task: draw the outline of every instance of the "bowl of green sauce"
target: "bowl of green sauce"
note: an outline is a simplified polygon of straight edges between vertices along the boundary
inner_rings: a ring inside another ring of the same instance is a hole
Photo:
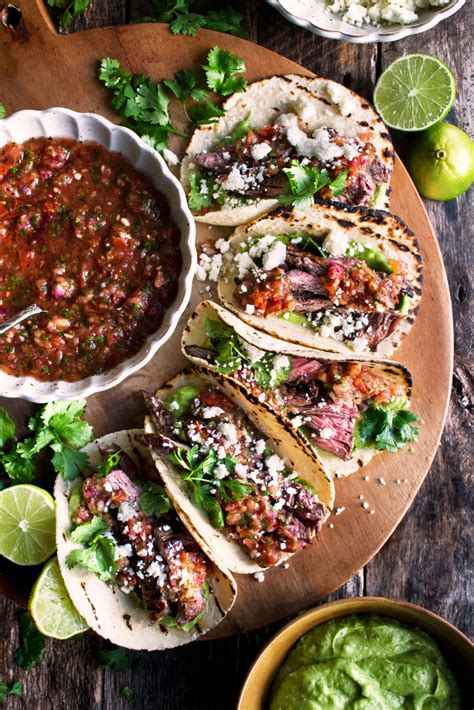
[[[323,605],[298,617],[282,629],[266,646],[250,670],[240,696],[238,710],[326,710],[333,708],[352,710],[394,710],[398,708],[422,708],[426,710],[461,710],[472,707],[473,692],[474,648],[469,639],[447,621],[423,608],[407,602],[377,597],[363,597],[342,600]]]

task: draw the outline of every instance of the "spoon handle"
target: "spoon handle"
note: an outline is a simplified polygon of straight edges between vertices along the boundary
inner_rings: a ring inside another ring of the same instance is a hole
[[[31,305],[19,313],[0,324],[0,334],[3,334],[11,328],[20,323],[24,320],[43,312],[43,309],[39,308],[35,303]]]

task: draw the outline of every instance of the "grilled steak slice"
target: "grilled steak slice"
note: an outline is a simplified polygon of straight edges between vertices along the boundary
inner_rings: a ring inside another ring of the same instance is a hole
[[[325,274],[327,269],[327,259],[311,255],[298,249],[296,246],[289,244],[287,247],[285,263],[286,265],[302,271],[305,271],[316,276],[321,276]]]
[[[169,455],[173,449],[183,447],[183,443],[177,440],[167,436],[159,432],[155,433],[136,434],[135,439],[138,443],[152,450],[159,455]]]
[[[217,352],[211,348],[207,348],[195,345],[187,345],[185,349],[186,354],[192,357],[197,357],[205,360],[209,363],[213,363],[217,356]]]
[[[383,164],[378,157],[375,157],[368,171],[375,183],[380,184],[387,182],[389,178],[389,174],[387,168]]]
[[[322,309],[326,309],[330,303],[329,299],[316,298],[312,298],[310,293],[298,296],[293,310],[296,312],[309,313],[317,311]]]
[[[315,360],[303,358],[294,357],[292,361],[292,368],[288,377],[288,383],[294,383],[307,382],[313,380],[315,374],[325,367],[325,365]]]
[[[378,344],[390,335],[403,317],[401,314],[389,311],[383,312],[375,312],[367,314],[369,322],[368,326],[365,327],[364,331],[368,339],[369,347],[373,351],[377,348]],[[367,332],[370,325],[371,330]]]
[[[352,452],[355,422],[358,416],[358,410],[356,406],[340,402],[320,403],[311,409],[304,412],[305,418],[305,425],[310,429],[311,441],[319,448],[335,455],[344,460],[350,460]]]
[[[168,436],[172,436],[174,421],[172,414],[165,409],[159,399],[154,396],[144,392],[143,393],[146,409],[150,416],[157,431]]]
[[[312,295],[319,295],[326,296],[327,292],[323,285],[319,277],[309,272],[298,269],[292,269],[285,273],[288,280],[292,291],[295,296],[301,293],[309,293]]]
[[[296,537],[299,540],[305,543],[310,543],[313,536],[308,527],[301,521],[295,517],[290,516],[285,526],[285,530]]]
[[[228,172],[231,164],[234,160],[234,150],[233,146],[223,146],[211,152],[197,153],[195,160],[197,165],[212,173],[220,175]]]
[[[326,507],[321,501],[303,485],[295,481],[285,482],[285,486],[282,493],[282,497],[285,501],[285,507],[289,509],[295,517],[307,527],[314,528],[318,533],[321,528],[326,512]],[[296,511],[292,509],[296,507]]]

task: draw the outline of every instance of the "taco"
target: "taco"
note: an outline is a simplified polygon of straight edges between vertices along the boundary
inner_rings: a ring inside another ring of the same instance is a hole
[[[231,608],[237,592],[235,582],[229,572],[217,563],[207,549],[205,554],[193,536],[189,522],[180,518],[164,488],[148,451],[135,442],[135,437],[141,430],[119,431],[103,437],[83,448],[89,459],[89,467],[84,478],[66,481],[58,475],[55,485],[57,528],[57,554],[62,576],[71,599],[78,611],[94,631],[118,645],[133,649],[160,650],[188,643],[217,625]]]
[[[332,480],[314,460],[308,447],[298,441],[290,427],[281,426],[272,414],[248,398],[246,390],[218,374],[214,375],[198,370],[185,370],[166,383],[155,395],[147,397],[148,416],[145,422],[145,435],[139,437],[140,442],[150,447],[164,484],[177,509],[189,519],[202,546],[211,547],[229,570],[240,573],[255,573],[264,568],[284,562],[290,555],[306,547],[319,532],[333,505],[334,489]]]
[[[278,211],[236,230],[230,241],[218,282],[219,297],[223,304],[251,326],[281,339],[326,351],[345,354],[366,353],[388,356],[395,350],[413,323],[421,296],[422,268],[418,245],[411,232],[400,220],[386,213],[370,211],[363,208],[347,208],[322,202],[305,211]]]
[[[281,341],[252,328],[224,308],[208,301],[199,304],[184,330],[182,340],[183,353],[194,363],[220,373],[245,389],[249,396],[293,426],[304,440],[309,443],[328,473],[338,478],[356,471],[382,450],[396,451],[417,437],[416,415],[409,411],[411,392],[411,377],[407,368],[397,363],[362,359],[328,358],[328,354]]]
[[[250,84],[244,92],[232,95],[223,106],[225,113],[216,123],[201,126],[194,133],[182,163],[181,180],[187,194],[189,205],[197,221],[218,225],[235,226],[246,223],[274,209],[280,204],[299,206],[310,205],[314,194],[321,198],[336,199],[351,205],[362,205],[388,209],[388,192],[394,157],[391,141],[383,122],[365,100],[340,84],[326,79],[291,75],[277,76]]]

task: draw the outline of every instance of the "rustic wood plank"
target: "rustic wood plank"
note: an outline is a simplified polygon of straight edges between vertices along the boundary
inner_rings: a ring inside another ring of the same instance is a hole
[[[455,360],[451,403],[441,446],[431,470],[411,510],[388,543],[366,569],[367,594],[387,594],[423,605],[447,618],[468,634],[473,634],[473,598],[468,589],[466,570],[469,561],[473,527],[471,514],[473,502],[469,481],[472,470],[472,448],[470,444],[470,426],[472,422],[473,385],[472,376],[472,323],[471,250],[470,246],[472,203],[472,191],[455,200],[444,203],[424,201],[439,240],[449,280],[453,309],[455,337]],[[472,58],[471,8],[467,4],[461,11],[429,32],[392,44],[381,45],[381,66],[382,70],[398,56],[411,52],[421,52],[436,55],[450,67],[456,78],[457,96],[454,106],[447,119],[472,135],[473,100]],[[398,135],[395,142],[403,156],[409,142]]]

